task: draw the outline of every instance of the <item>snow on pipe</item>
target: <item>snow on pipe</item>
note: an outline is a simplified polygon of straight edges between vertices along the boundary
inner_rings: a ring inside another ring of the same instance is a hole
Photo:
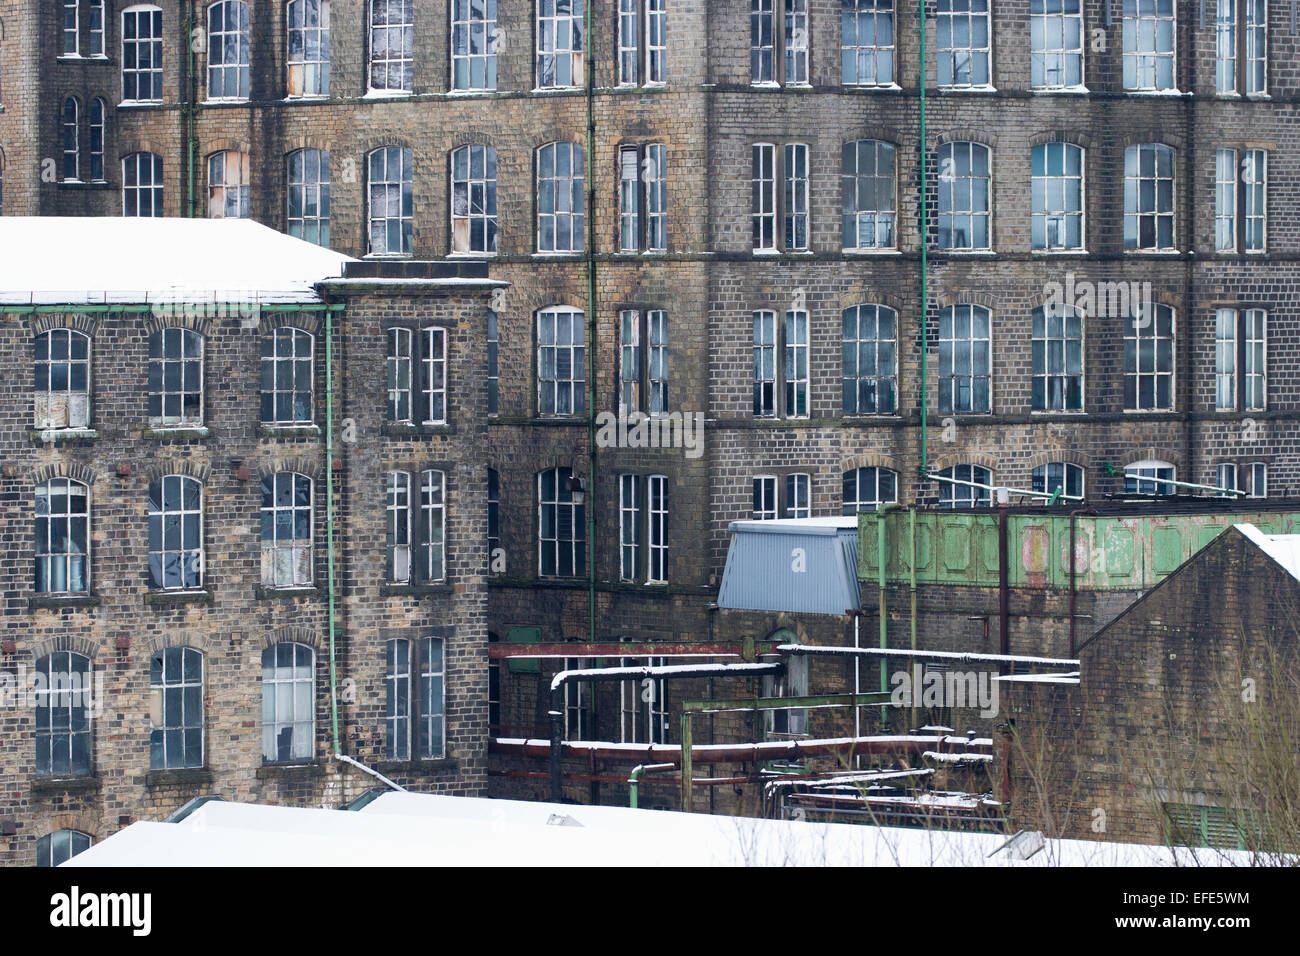
[[[977,661],[999,663],[1037,664],[1047,666],[1067,666],[1075,668],[1080,666],[1079,659],[1064,659],[1017,655],[988,654],[900,649],[838,647],[785,644],[776,646],[775,650],[784,654],[828,656],[861,656],[866,655],[936,659],[955,661]]]
[[[340,752],[335,754],[335,759],[353,766],[378,779],[393,789],[400,792],[407,792],[404,788],[374,769],[367,766],[359,761]]]

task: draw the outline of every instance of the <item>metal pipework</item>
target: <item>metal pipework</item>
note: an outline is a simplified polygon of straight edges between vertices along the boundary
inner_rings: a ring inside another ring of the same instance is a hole
[[[785,663],[745,663],[741,664],[681,665],[606,668],[583,670],[564,670],[557,673],[551,682],[551,705],[548,715],[551,727],[550,765],[551,779],[551,802],[562,803],[562,756],[561,749],[564,733],[564,704],[563,691],[566,684],[573,681],[620,681],[651,678],[692,677],[739,675],[746,676],[779,675],[785,672]]]
[[[629,791],[629,806],[633,809],[638,809],[638,799],[639,779],[642,774],[675,769],[677,765],[673,763],[659,763],[655,764],[641,764],[632,769],[628,777]]]
[[[1083,497],[1067,495],[1058,490],[1053,492],[1041,492],[1002,486],[992,485],[957,479],[936,474],[928,474],[927,477],[931,480],[989,491],[995,493],[1003,490],[1010,496],[1022,496],[1046,499],[1052,502],[1057,500],[1078,501],[1083,501]]]

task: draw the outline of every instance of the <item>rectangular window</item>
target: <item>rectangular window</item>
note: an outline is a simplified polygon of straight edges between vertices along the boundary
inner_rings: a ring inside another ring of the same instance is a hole
[[[496,469],[488,468],[487,494],[488,540],[489,574],[504,571],[503,556],[501,549],[500,526],[500,482],[499,473]],[[503,562],[498,565],[499,558]]]
[[[539,574],[544,577],[576,577],[586,572],[586,516],[582,484],[567,467],[559,467],[538,474],[539,510]]]
[[[427,425],[445,424],[447,420],[447,334],[445,329],[433,327],[421,330],[420,337],[421,350],[420,363],[421,373],[420,388],[423,423]]]
[[[249,218],[251,195],[251,167],[249,153],[237,151],[223,151],[212,154],[208,160],[208,218]]]
[[[150,426],[157,428],[182,427],[201,427],[203,423],[203,362],[204,340],[198,333],[180,327],[170,327],[157,332],[149,337],[148,398],[148,414]]]
[[[1081,87],[1083,83],[1083,22],[1081,0],[1030,0],[1030,22],[1031,86],[1035,89],[1069,89]]]
[[[459,91],[491,91],[497,89],[497,61],[499,37],[497,19],[497,0],[452,0],[451,11],[452,20],[451,39],[452,71],[452,89]]]
[[[1070,143],[1054,142],[1034,146],[1031,156],[1032,174],[1031,180],[1032,206],[1031,220],[1032,246],[1035,250],[1083,249],[1083,149]]]
[[[369,29],[369,90],[379,93],[409,93],[413,91],[414,51],[414,0],[370,0],[371,10]]]
[[[1215,485],[1224,491],[1218,497],[1235,497],[1227,492],[1240,489],[1237,482],[1238,476],[1236,463],[1222,463],[1216,466]]]
[[[785,494],[782,511],[782,518],[799,519],[811,517],[810,494],[810,475],[801,473],[785,475]]]
[[[92,709],[91,667],[89,658],[76,652],[58,651],[37,660],[35,671],[40,678],[34,690],[36,770],[38,776],[86,775],[91,772],[90,756]]]
[[[1123,0],[1122,46],[1123,84],[1125,91],[1165,91],[1175,89],[1175,38],[1176,16],[1174,0]]]
[[[444,643],[442,638],[427,637],[414,640],[398,639],[387,643],[385,679],[386,697],[385,720],[386,756],[391,760],[411,760],[413,749],[417,759],[440,759],[445,756],[445,676]]]
[[[755,144],[752,148],[752,200],[751,209],[753,225],[753,248],[756,252],[765,251],[776,251],[776,159],[775,146],[771,144]]]
[[[204,657],[198,650],[184,646],[171,646],[152,656],[150,670],[150,770],[197,768],[204,767]]]
[[[89,552],[89,490],[87,485],[68,478],[52,478],[37,486],[35,497],[35,591],[39,594],[85,594],[88,589]]]
[[[776,677],[768,675],[763,678],[763,697],[807,697],[809,692],[807,657],[799,655],[788,658],[786,674]],[[768,736],[802,736],[808,733],[808,711],[804,707],[764,711],[764,728]]]
[[[991,411],[991,313],[984,306],[956,305],[941,312],[939,326],[939,411],[943,413],[986,413]]]
[[[987,88],[991,86],[991,24],[989,0],[938,0],[936,10],[938,48],[937,76],[939,86],[949,88]]]
[[[803,418],[809,415],[809,362],[808,313],[804,311],[788,311],[785,315],[783,331],[783,362],[782,373],[785,389],[785,418]]]
[[[262,339],[261,350],[261,423],[269,425],[304,425],[312,423],[313,409],[313,340],[310,333],[284,325]]]
[[[864,305],[847,308],[842,312],[842,414],[847,415],[888,415],[896,412],[897,370],[897,314],[892,308],[876,305]]]
[[[1126,251],[1160,251],[1175,249],[1174,191],[1175,181],[1173,149],[1162,144],[1134,144],[1125,149],[1124,214],[1124,247]]]
[[[1237,0],[1216,0],[1216,92],[1221,94],[1238,92],[1238,45],[1239,35],[1237,29]]]
[[[1125,411],[1173,410],[1174,342],[1174,312],[1169,306],[1148,304],[1143,307],[1139,316],[1126,316],[1124,320],[1125,336]]]
[[[105,183],[105,132],[106,102],[101,98],[94,98],[90,104],[89,137],[90,181],[98,183]]]
[[[162,11],[154,7],[130,8],[122,13],[122,79],[124,104],[161,102],[163,89],[162,58],[163,54]]]
[[[1216,0],[1216,92],[1220,94],[1237,94],[1244,89],[1247,95],[1258,95],[1267,93],[1267,0]]]
[[[208,7],[208,85],[207,92],[209,100],[248,100],[250,87],[250,63],[249,8],[245,0],[220,0]]]
[[[62,35],[62,55],[75,57],[80,55],[79,31],[79,8],[81,0],[66,0],[63,4]]]
[[[420,493],[414,574],[416,580],[425,583],[440,582],[446,580],[446,480],[444,472],[436,470],[428,470],[420,473]]]
[[[772,520],[778,517],[777,493],[777,478],[773,476],[758,476],[753,479],[753,503],[752,516],[754,520]]]
[[[412,421],[413,366],[412,333],[408,328],[391,328],[388,332],[388,353],[386,361],[388,392],[388,421],[398,423],[408,423]]]
[[[751,52],[751,83],[755,85],[774,85],[778,83],[776,71],[777,55],[780,50],[783,66],[780,76],[787,85],[807,85],[809,75],[808,0],[750,0]],[[779,20],[776,13],[778,1],[782,12]]]
[[[330,247],[331,193],[329,152],[308,148],[293,152],[288,156],[287,222],[290,235],[326,248]]]
[[[624,416],[641,411],[652,416],[666,413],[668,405],[667,328],[667,311],[653,310],[643,313],[633,310],[623,310],[620,314],[619,411]]]
[[[565,712],[565,740],[587,740],[592,730],[591,685],[580,681],[570,681],[564,684]],[[577,658],[566,658],[563,665],[565,670],[584,670],[594,668],[595,662],[589,659]]]
[[[89,14],[88,33],[88,55],[92,57],[103,57],[105,53],[105,0],[91,0],[88,9]]]
[[[487,373],[486,377],[487,399],[487,413],[491,418],[499,415],[499,335],[498,314],[493,310],[489,310],[487,326]]]
[[[969,142],[955,142],[942,145],[938,151],[938,247],[945,249],[983,250],[991,248],[991,150],[982,144]]]
[[[784,16],[782,36],[784,51],[784,82],[788,85],[807,85],[809,81],[809,51],[808,0],[783,0]]]
[[[586,414],[586,378],[585,315],[580,311],[563,308],[549,308],[538,313],[538,410],[542,416],[558,416],[581,415]]]
[[[620,475],[620,500],[619,504],[620,526],[620,579],[626,581],[638,581],[640,570],[642,504],[639,476],[631,474]]]
[[[1266,242],[1266,211],[1267,155],[1264,150],[1253,149],[1244,151],[1241,167],[1243,203],[1243,226],[1242,247],[1245,252],[1264,252]]]
[[[451,157],[451,222],[452,252],[458,254],[496,254],[498,239],[497,178],[497,153],[494,147],[481,145],[468,145],[455,150]]]
[[[1072,307],[1055,306],[1035,308],[1032,321],[1032,408],[1036,411],[1081,411],[1083,406],[1083,316]]]
[[[1267,312],[1261,309],[1218,309],[1216,313],[1216,409],[1222,411],[1242,410],[1247,411],[1263,411],[1267,401],[1266,362],[1266,338]],[[1245,372],[1239,377],[1239,368]]]
[[[627,146],[620,148],[619,218],[620,230],[619,248],[621,252],[661,252],[666,251],[666,148],[661,144],[649,144],[643,147]]]
[[[37,336],[34,345],[35,395],[35,427],[40,430],[87,428],[90,424],[91,390],[91,340],[86,334],[70,329],[52,329]]]
[[[164,178],[162,157],[154,153],[135,153],[124,158],[122,162],[123,176],[123,215],[127,217],[161,217],[164,213]]]
[[[776,313],[771,311],[754,311],[753,317],[753,417],[773,417],[777,416],[776,405]]]
[[[647,580],[652,583],[666,583],[668,579],[667,570],[668,544],[668,477],[661,475],[651,475],[647,480],[648,520],[648,565]]]
[[[785,249],[789,251],[809,249],[809,186],[808,147],[804,144],[786,144],[784,148],[783,193],[784,206],[783,211]]]
[[[1235,252],[1237,248],[1237,211],[1238,207],[1237,186],[1238,180],[1236,159],[1237,151],[1230,149],[1218,149],[1216,153],[1215,202],[1215,251],[1226,252]]]
[[[290,98],[328,97],[330,93],[330,0],[291,0],[286,11],[287,41],[287,93]]]
[[[537,207],[538,227],[537,250],[542,253],[576,253],[585,250],[585,152],[582,146],[572,143],[551,143],[539,148],[537,156]]]
[[[1248,498],[1268,498],[1267,475],[1267,464],[1260,462],[1246,464],[1247,481],[1246,490]]]
[[[584,0],[536,0],[537,16],[537,84],[539,89],[573,88],[585,86],[584,43]]]
[[[668,744],[670,727],[667,705],[667,681],[661,677],[620,682],[621,743]],[[648,667],[665,666],[666,658],[619,658],[619,667]]]
[[[262,478],[261,539],[261,584],[268,588],[296,588],[311,587],[313,578],[313,546],[314,528],[312,479],[304,475],[288,472],[280,472]]]
[[[643,76],[645,85],[662,85],[666,78],[666,52],[667,0],[619,0],[618,45],[619,85],[628,86],[641,85]]]
[[[312,648],[302,644],[282,642],[266,648],[262,654],[262,735],[263,760],[267,763],[286,763],[309,760],[315,751],[315,684],[314,677],[315,655]]]
[[[394,146],[377,148],[368,156],[368,184],[369,254],[379,256],[406,256],[411,254],[413,233],[413,150]]]
[[[756,84],[771,84],[775,82],[776,25],[774,7],[775,0],[750,0],[751,52],[751,83]]]
[[[411,500],[410,475],[405,472],[390,472],[387,481],[387,525],[390,580],[400,584],[410,582],[411,562]]]
[[[896,151],[894,145],[874,140],[861,140],[843,144],[841,154],[842,245],[845,250],[895,249],[896,193]]]
[[[847,86],[891,86],[895,84],[894,0],[841,0],[841,37],[842,83]]]
[[[149,588],[156,590],[192,590],[202,588],[204,574],[202,485],[196,480],[182,475],[167,475],[151,483],[148,496],[149,534]]]
[[[1216,252],[1264,252],[1266,244],[1267,151],[1256,149],[1244,150],[1240,154],[1234,149],[1220,149],[1216,151],[1215,232]]]

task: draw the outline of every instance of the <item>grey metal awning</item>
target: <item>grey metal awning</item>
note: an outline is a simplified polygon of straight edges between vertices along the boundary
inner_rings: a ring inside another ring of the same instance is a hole
[[[847,610],[859,608],[857,517],[737,521],[730,524],[731,540],[718,600],[719,607],[731,609],[843,615]]]

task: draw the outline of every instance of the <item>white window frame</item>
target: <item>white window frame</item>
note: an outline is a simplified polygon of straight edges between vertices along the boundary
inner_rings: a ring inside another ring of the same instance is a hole
[[[776,145],[772,143],[754,143],[751,149],[752,164],[751,171],[751,214],[753,226],[752,248],[755,253],[773,253],[778,251],[776,226],[777,220],[777,188]]]
[[[779,338],[779,329],[776,312],[772,310],[756,310],[752,313],[753,327],[753,406],[752,413],[755,418],[779,418],[781,396],[778,392],[779,370],[777,363],[777,354]]]
[[[586,84],[585,69],[585,45],[584,0],[535,0],[536,16],[536,86],[538,90],[584,88]],[[559,6],[567,2],[569,6],[568,12],[560,13]],[[560,33],[566,34],[563,42]]]
[[[969,141],[955,141],[939,145],[937,152],[939,179],[936,213],[936,247],[943,250],[985,252],[993,249],[993,151],[987,145]],[[965,244],[957,245],[957,223],[964,224],[967,237]],[[976,227],[982,221],[984,228],[984,242],[976,244]],[[983,156],[984,174],[977,174],[977,156]],[[982,209],[978,194],[981,181],[983,196]],[[957,201],[963,193],[966,201],[959,208]],[[948,226],[946,243],[944,237],[944,223]],[[948,211],[944,212],[946,194]]]
[[[751,481],[753,496],[752,520],[776,520],[780,515],[780,508],[778,500],[778,476],[769,474],[754,475]]]
[[[418,520],[413,542],[415,549],[413,568],[419,581],[423,583],[443,583],[447,578],[446,526],[447,506],[447,481],[445,472],[437,469],[426,469],[419,473],[419,483]]]
[[[264,650],[262,658],[262,692],[263,706],[262,733],[262,758],[264,764],[299,763],[312,759],[315,753],[315,650],[308,645],[294,642],[277,642]],[[292,733],[290,750],[287,756],[281,758],[277,740],[284,729]],[[290,712],[286,714],[280,712],[282,700],[278,688],[288,685]],[[289,661],[280,661],[282,648],[289,649]],[[305,668],[307,672],[305,676],[299,672]]]
[[[208,102],[245,102],[250,98],[251,66],[250,9],[246,0],[217,0],[207,7],[205,18],[207,29],[207,64],[206,77]],[[233,30],[227,23],[231,9],[236,16]],[[234,59],[227,63],[226,55],[233,52]]]
[[[809,658],[805,655],[794,655],[787,658],[787,671],[779,677],[766,674],[763,678],[762,692],[764,697],[793,698],[809,696],[808,663]],[[764,732],[767,737],[785,738],[808,736],[808,708],[789,708],[784,710],[769,709],[763,711]]]
[[[537,474],[538,504],[538,576],[544,578],[566,578],[579,577],[586,573],[586,505],[573,502],[573,492],[567,486],[567,479],[573,476],[570,468],[559,466]],[[570,538],[560,538],[561,522],[558,517],[563,509],[569,513],[569,527],[574,535]],[[553,535],[547,536],[545,515],[548,508],[554,508]],[[554,497],[548,499],[545,487],[548,475],[553,476],[555,486]],[[545,554],[549,549],[554,560],[554,570],[548,573],[545,569]],[[570,573],[564,573],[565,564],[559,558],[565,549],[569,550]]]
[[[450,89],[454,92],[491,92],[497,90],[498,74],[498,0],[482,0],[478,7],[469,0],[452,0],[448,7],[451,20],[450,39],[450,58],[451,62]],[[476,68],[481,72],[481,80],[476,83]]]
[[[539,254],[556,255],[576,254],[585,251],[586,238],[585,177],[586,164],[585,149],[580,144],[558,141],[542,145],[537,152],[537,250]],[[564,221],[569,229],[568,245],[561,245],[559,225]],[[568,175],[560,175],[561,155],[567,156]],[[549,223],[551,227],[549,241],[545,235],[544,226]],[[567,198],[561,198],[567,191]]]
[[[251,216],[251,158],[247,152],[236,150],[226,150],[212,153],[207,158],[207,216],[211,219],[229,218],[246,219]]]
[[[286,83],[287,97],[291,99],[305,99],[328,98],[330,94],[331,70],[330,0],[291,0],[286,5]],[[310,54],[313,46],[316,52],[315,59]]]
[[[539,310],[537,314],[537,355],[538,415],[545,417],[572,417],[586,415],[586,314],[575,308],[558,305]],[[567,352],[569,375],[562,377],[559,360]],[[562,336],[561,315],[568,315],[568,337]]]
[[[1031,90],[1085,90],[1086,58],[1084,54],[1084,19],[1081,0],[1030,0],[1030,36]],[[1068,82],[1072,58],[1074,57],[1078,74],[1077,82]],[[1071,44],[1067,36],[1073,23],[1077,32],[1077,43]],[[1054,72],[1058,79],[1053,82],[1049,78]],[[1035,75],[1042,76],[1038,82],[1034,80]]]
[[[414,85],[414,0],[368,0],[367,88],[369,93],[384,96],[398,96],[412,94]],[[381,24],[378,14],[381,3],[386,17]],[[392,41],[396,37],[399,48],[394,56]],[[382,82],[376,82],[377,73],[383,72]],[[391,18],[394,12],[400,18],[395,21]],[[393,81],[394,71],[397,75],[397,82]]]
[[[62,5],[63,17],[61,30],[62,44],[60,58],[80,58],[80,16],[79,11],[81,0],[64,0]]]
[[[272,388],[268,390],[263,386],[260,391],[263,402],[268,394],[272,397],[272,417],[261,414],[261,424],[271,426],[298,426],[314,424],[315,396],[314,365],[314,336],[303,330],[287,325],[276,328],[261,339],[261,370],[265,379],[267,364],[271,363]],[[298,386],[299,371],[305,362],[307,369],[307,410],[305,416],[298,417],[296,397],[304,392]],[[291,417],[279,416],[280,396],[290,395]],[[287,355],[279,355],[279,341],[286,337],[293,343]],[[288,387],[283,387],[281,368],[286,362],[290,370]]]
[[[1125,474],[1123,494],[1127,495],[1138,494],[1154,494],[1171,495],[1176,493],[1177,489],[1175,485],[1166,485],[1163,491],[1159,490],[1158,486],[1178,479],[1176,466],[1169,462],[1157,460],[1143,460],[1125,466],[1123,470]]]
[[[200,333],[182,327],[172,326],[156,330],[149,338],[149,420],[151,428],[158,429],[203,427],[204,419],[204,371],[206,342]],[[180,387],[169,387],[168,369],[179,364]],[[169,399],[177,399],[180,412],[176,414],[168,414]],[[169,340],[178,340],[179,355],[169,355]],[[188,403],[185,397],[193,395],[197,398],[195,410],[187,414]],[[197,341],[197,355],[188,354],[189,347]],[[161,354],[157,356],[153,354],[155,340],[159,343]],[[158,415],[153,413],[155,399],[158,404]]]
[[[1031,407],[1034,412],[1047,413],[1082,412],[1086,409],[1086,316],[1071,305],[1041,306],[1033,310],[1031,317]],[[1078,403],[1072,408],[1069,400],[1071,379],[1077,379]],[[1077,371],[1072,370],[1071,345],[1076,346],[1078,355]],[[1059,351],[1059,371],[1053,371],[1053,352]],[[1053,400],[1053,383],[1059,388],[1060,404]],[[1059,334],[1053,334],[1052,319],[1059,319]],[[1072,320],[1078,323],[1078,335],[1072,335],[1070,329]],[[1037,392],[1040,379],[1042,383],[1042,400],[1040,404]]]
[[[410,328],[396,326],[388,329],[386,364],[388,395],[387,418],[389,422],[403,424],[414,423],[415,373],[414,334]]]
[[[136,152],[123,157],[123,213],[124,217],[162,217],[164,213],[164,170],[162,157],[152,152]],[[144,184],[139,180],[147,162],[150,182]],[[147,197],[150,212],[145,216],[141,212],[145,205],[142,200]],[[135,213],[131,212],[131,201],[134,197]]]
[[[423,425],[445,425],[448,420],[449,391],[448,374],[448,329],[436,326],[428,326],[420,330],[420,394],[424,413]]]
[[[1177,92],[1177,0],[1123,0],[1122,15],[1122,77],[1123,89],[1130,92]],[[1168,48],[1161,47],[1160,35],[1163,31],[1169,34]],[[1168,68],[1168,83],[1162,83],[1160,77],[1161,68]],[[1160,6],[1168,5],[1168,13],[1161,12]]]
[[[898,501],[898,473],[891,469],[878,466],[865,466],[851,469],[842,473],[841,490],[842,495],[841,516],[852,516],[859,513],[877,511],[880,504],[894,503]],[[863,494],[869,487],[870,495]]]
[[[163,91],[163,13],[160,7],[149,4],[127,7],[121,14],[121,47],[122,105],[162,103]],[[147,79],[150,95],[146,97],[139,96],[141,83]],[[128,76],[134,81],[136,96],[128,96]],[[147,36],[141,36],[139,32],[141,24],[147,24],[150,31]],[[147,53],[149,66],[140,66],[142,51]],[[128,23],[132,25],[129,32]]]
[[[993,25],[990,0],[938,0],[935,15],[936,22],[937,82],[940,89],[993,90],[993,68],[992,43]],[[954,27],[964,19],[967,40],[961,44],[954,36]],[[985,35],[981,44],[975,34],[975,27],[982,21]],[[982,61],[983,71],[976,67]],[[959,2],[964,8],[958,10]]]
[[[783,484],[784,495],[782,503],[782,519],[806,519],[812,517],[812,495],[811,474],[802,472],[785,474]]]
[[[91,336],[77,329],[58,327],[41,332],[34,338],[35,402],[35,427],[39,430],[72,430],[91,428],[94,373],[94,344]],[[84,356],[74,354],[83,350],[74,346],[84,342]],[[59,387],[54,383],[61,377],[67,383]],[[85,379],[81,388],[75,384],[78,377]]]
[[[841,0],[841,82],[843,86],[861,88],[896,88],[896,59],[895,0]],[[888,43],[879,42],[881,22],[888,22]],[[854,30],[851,40],[845,28],[845,18],[853,18]],[[868,42],[863,41],[865,24],[870,24]],[[852,9],[846,9],[844,3],[852,4]],[[861,69],[870,63],[870,70]]]
[[[967,485],[960,485],[945,481],[938,481],[938,507],[954,509],[968,507],[991,507],[995,501],[991,490],[984,488],[974,488]],[[984,485],[993,486],[993,472],[986,467],[980,465],[961,463],[936,472],[942,477]]]
[[[331,181],[330,154],[326,151],[308,147],[291,152],[286,160],[287,189],[286,194],[286,217],[289,235],[326,248],[330,248],[331,198]],[[311,174],[313,162],[315,166],[314,178]]]
[[[898,317],[895,309],[875,303],[863,303],[843,309],[841,323],[841,414],[845,416],[893,416],[898,414]],[[862,396],[863,381],[873,382],[874,407],[866,408]],[[893,331],[887,335],[881,335],[881,324],[886,318]],[[864,359],[869,357],[875,372],[863,372]],[[888,409],[881,399],[887,388]],[[873,335],[863,335],[864,328],[875,330]],[[853,398],[850,409],[850,387]],[[882,351],[886,355],[882,363]]]
[[[992,335],[993,317],[991,310],[978,304],[960,303],[948,307],[941,312],[936,340],[939,346],[938,377],[939,394],[938,409],[941,414],[990,414],[993,408],[993,377],[992,373],[993,339]],[[982,378],[987,384],[987,404],[980,408],[976,398],[977,384]],[[968,334],[958,336],[957,325],[961,310],[967,310]],[[968,351],[967,372],[957,372],[959,365],[957,351],[960,347]],[[963,383],[969,390],[968,407],[962,407],[957,397]],[[984,316],[988,334],[977,334],[977,316]],[[951,351],[947,371],[944,370],[943,354],[945,342]],[[948,402],[943,399],[945,382],[948,386]],[[949,322],[949,335],[944,335],[944,322]],[[980,364],[984,364],[984,371],[978,370]],[[985,361],[980,363],[981,350]]]
[[[782,362],[781,377],[784,388],[783,417],[787,419],[807,419],[811,415],[810,338],[810,318],[808,310],[789,310],[785,312],[782,330]]]
[[[96,97],[91,100],[89,116],[89,137],[90,181],[96,183],[105,183],[106,126],[107,102],[101,97]]]
[[[367,154],[367,254],[372,257],[408,257],[412,254],[414,219],[413,150],[400,146],[381,146]],[[398,232],[396,249],[392,248],[391,234],[395,226]],[[383,229],[383,243],[376,242],[377,226]],[[396,199],[397,215],[391,214]],[[395,158],[397,170],[392,169]]]
[[[1268,312],[1259,308],[1218,308],[1215,313],[1215,411],[1264,411],[1267,407],[1267,356]]]
[[[497,151],[493,146],[481,144],[466,144],[452,151],[450,158],[451,201],[449,207],[451,238],[451,253],[455,255],[494,256],[498,253],[499,231],[497,196]]]
[[[668,404],[668,314],[666,310],[654,309],[643,311],[627,309],[620,311],[619,332],[619,413],[624,417],[638,412],[657,417],[666,413]]]
[[[91,522],[91,495],[89,484],[65,477],[54,477],[36,485],[34,499],[35,537],[35,562],[38,570],[33,585],[35,593],[45,595],[89,594],[91,585],[92,551]],[[63,503],[62,511],[53,510],[54,502],[61,497]]]
[[[196,479],[185,475],[171,474],[157,478],[151,485],[149,491],[149,520],[152,527],[154,517],[158,518],[159,529],[158,548],[154,548],[153,533],[150,527],[150,589],[156,591],[202,591],[206,575],[205,548],[204,484]],[[197,515],[197,547],[185,547],[185,532],[186,518]],[[167,543],[169,525],[180,525],[180,548],[168,548]],[[185,505],[186,492],[192,487],[197,488],[197,506],[192,508]],[[180,584],[168,584],[169,566],[180,566]],[[156,484],[159,496],[155,510],[153,490]],[[168,508],[169,497],[179,504],[176,508]],[[170,496],[169,488],[176,489]]]
[[[1081,498],[1086,497],[1086,478],[1084,469],[1075,463],[1063,461],[1054,461],[1037,466],[1031,471],[1032,490],[1048,494],[1052,494],[1059,489],[1061,494]],[[1054,473],[1059,477],[1059,481],[1053,483]]]
[[[850,252],[897,250],[897,151],[893,144],[878,140],[863,139],[845,143],[841,149],[841,239],[843,251]],[[889,169],[886,175],[881,175],[882,160],[887,160]],[[864,172],[864,159],[870,158],[870,170]],[[882,207],[881,195],[887,197],[888,207]]]
[[[198,649],[183,645],[173,645],[162,649],[151,656],[150,697],[150,770],[175,770],[201,768],[206,765],[205,685],[206,667],[205,655]],[[180,697],[180,720],[175,726],[167,723],[168,699],[174,695]],[[198,734],[198,757],[196,761],[185,757],[188,750],[186,739],[191,734]],[[174,733],[180,733],[180,755],[173,757],[168,737]],[[154,736],[159,735],[162,755],[161,763],[154,760]],[[189,663],[197,658],[197,678],[187,674]],[[159,661],[159,681],[155,682],[152,671],[154,659]]]
[[[1174,411],[1177,403],[1176,386],[1177,356],[1177,314],[1171,307],[1157,302],[1142,307],[1141,327],[1134,315],[1124,316],[1124,384],[1125,390],[1124,411],[1129,412]],[[1160,369],[1160,343],[1168,341],[1169,367],[1166,372]],[[1151,341],[1150,368],[1144,367],[1143,344]],[[1161,318],[1166,314],[1169,319],[1169,335],[1161,335],[1159,329]],[[1167,404],[1161,404],[1159,399],[1161,379],[1166,380],[1167,391]],[[1143,401],[1143,385],[1150,382],[1151,400],[1149,404]],[[1128,392],[1130,380],[1134,388],[1133,400],[1129,401]],[[1132,352],[1133,362],[1129,359]]]
[[[94,673],[93,661],[87,656],[73,651],[60,650],[52,652],[36,660],[35,672],[44,678],[44,687],[37,683],[33,691],[35,710],[33,717],[36,757],[35,774],[40,777],[86,776],[93,772],[94,760],[93,731],[96,714],[90,682]],[[79,747],[84,748],[84,755],[74,753]],[[66,757],[67,768],[63,769],[61,757]]]
[[[314,582],[315,500],[315,482],[308,476],[297,472],[283,471],[262,478],[262,492],[260,546],[262,587],[276,589],[312,588]],[[290,529],[287,536],[281,533],[280,520],[286,513],[289,518]],[[303,538],[299,533],[299,520],[305,515],[307,522],[307,535]],[[307,492],[306,505],[299,502],[299,490],[305,485]],[[272,537],[266,538],[266,523],[269,515]],[[288,503],[281,501],[287,484]],[[268,482],[271,487],[268,505]]]
[[[668,477],[660,474],[652,474],[646,478],[646,499],[648,532],[647,539],[647,584],[666,584],[668,580],[668,552],[669,506]]]
[[[88,28],[88,57],[95,59],[106,59],[106,9],[105,0],[91,0],[88,4],[89,19]]]
[[[66,183],[80,182],[80,102],[74,95],[64,99],[61,115],[62,145],[62,181]],[[69,117],[69,107],[71,107],[71,117]]]
[[[670,727],[667,700],[667,681],[663,678],[647,678],[619,682],[620,692],[620,743],[668,744]],[[619,658],[620,667],[665,666],[667,658],[650,657],[646,658]]]
[[[1170,146],[1158,143],[1131,144],[1125,149],[1124,172],[1124,248],[1126,253],[1169,252],[1177,251],[1177,179],[1176,154]],[[1153,244],[1143,244],[1142,237],[1143,222],[1150,220]],[[1162,243],[1160,236],[1161,224],[1168,222],[1169,238],[1168,243]],[[1142,199],[1143,188],[1145,183],[1151,183],[1150,204]],[[1162,158],[1168,161],[1168,176],[1161,173]],[[1167,207],[1161,202],[1161,192],[1167,189],[1168,199]],[[1149,174],[1143,171],[1149,155],[1151,170]],[[1134,236],[1130,245],[1130,225]]]
[[[411,500],[411,474],[402,470],[387,473],[386,490],[386,522],[388,542],[388,578],[395,584],[406,584],[411,581],[412,573]]]
[[[643,503],[640,476],[633,474],[621,474],[619,479],[620,559],[620,581],[635,582],[640,578],[641,532]]]
[[[1085,183],[1086,155],[1083,148],[1069,142],[1050,142],[1037,145],[1031,149],[1031,247],[1041,252],[1082,251],[1086,246],[1085,219],[1086,202]],[[1072,220],[1077,224],[1077,242],[1069,242],[1070,225]],[[1071,191],[1075,194],[1072,210]],[[1052,242],[1054,231],[1058,242]],[[1072,166],[1077,172],[1071,173]]]

